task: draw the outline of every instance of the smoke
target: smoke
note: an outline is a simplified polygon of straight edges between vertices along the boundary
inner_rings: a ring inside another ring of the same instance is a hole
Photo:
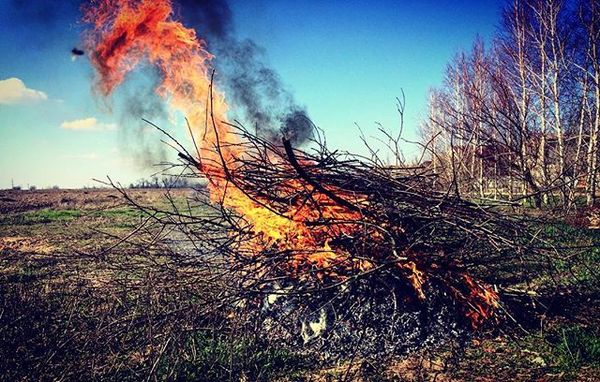
[[[236,38],[232,12],[226,0],[178,0],[179,14],[187,26],[193,27],[197,32],[198,36],[207,42],[208,50],[216,56],[214,63],[219,73],[219,86],[224,89],[236,113],[240,113],[241,119],[263,136],[272,140],[277,140],[284,136],[295,144],[300,145],[310,138],[314,127],[307,115],[305,108],[297,103],[290,91],[285,87],[276,71],[270,67],[266,59],[264,49],[249,39],[240,40]]]
[[[281,130],[284,136],[292,142],[305,142],[310,138],[315,127],[313,123],[307,116],[305,112],[298,110],[287,115],[283,123]]]
[[[123,150],[142,168],[148,168],[156,164],[157,160],[161,162],[167,160],[167,151],[164,144],[156,139],[157,130],[142,119],[145,119],[159,125],[169,120],[169,113],[164,102],[154,90],[159,80],[160,75],[156,69],[148,66],[137,72],[131,82],[124,84],[119,94],[120,100],[119,109],[115,111],[121,125],[129,128],[120,130],[121,135],[120,144]]]
[[[208,38],[219,40],[223,40],[232,36],[234,30],[232,13],[228,3],[223,0],[178,0],[180,15],[186,22],[190,26],[194,26],[200,37],[207,39]]]

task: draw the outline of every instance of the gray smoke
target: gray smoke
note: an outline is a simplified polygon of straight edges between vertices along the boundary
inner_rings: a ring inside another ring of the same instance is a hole
[[[135,163],[144,168],[150,167],[159,162],[166,161],[168,156],[165,145],[156,138],[162,134],[142,119],[150,121],[168,130],[168,122],[169,115],[164,102],[156,93],[154,89],[159,80],[159,74],[155,68],[144,67],[140,72],[136,73],[137,81],[131,84],[127,83],[123,85],[119,94],[120,99],[118,111],[116,110],[121,126],[126,126],[127,128],[119,130],[121,134],[120,141],[123,150],[134,159]]]
[[[297,145],[301,144],[311,137],[314,126],[308,117],[305,108],[298,104],[288,89],[286,89],[276,71],[269,66],[266,60],[264,49],[249,39],[240,40],[236,38],[231,9],[226,0],[179,0],[179,13],[186,25],[194,28],[200,38],[206,41],[210,52],[216,55],[214,63],[218,71],[223,74],[219,79],[219,86],[225,90],[228,98],[234,105],[237,112],[241,113],[242,120],[264,137],[278,141],[283,135]]]

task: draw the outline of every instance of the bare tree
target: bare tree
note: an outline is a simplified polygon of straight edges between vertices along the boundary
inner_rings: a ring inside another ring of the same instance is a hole
[[[586,99],[582,106],[591,118],[591,125],[587,150],[587,156],[586,201],[588,206],[594,205],[596,199],[597,179],[598,143],[598,136],[600,129],[600,42],[600,2],[596,0],[583,1],[580,8],[580,20],[582,21],[587,39],[587,48],[585,54],[584,66],[582,68],[585,74],[591,79],[590,90],[592,96],[591,106]]]
[[[498,197],[498,187],[504,187],[510,200],[518,187],[520,195],[517,199],[531,198],[536,207],[556,202],[549,196],[559,196],[560,205],[566,209],[573,205],[581,178],[585,178],[588,205],[592,205],[595,197],[598,148],[600,91],[598,85],[600,79],[598,1],[593,0],[579,6],[579,21],[574,17],[576,9],[559,0],[515,0],[505,9],[499,31],[488,52],[480,38],[476,40],[470,52],[457,54],[447,67],[445,81],[430,100],[426,142],[434,136],[436,140],[449,142],[446,153],[441,152],[438,145],[432,155],[436,160],[436,168],[452,169],[451,182],[456,190],[482,198],[486,196],[486,189],[493,185],[493,196]],[[439,166],[442,161],[447,161],[446,166]]]

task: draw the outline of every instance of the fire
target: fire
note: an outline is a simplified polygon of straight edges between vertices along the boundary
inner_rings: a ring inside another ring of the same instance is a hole
[[[470,291],[467,297],[467,303],[468,305],[466,315],[471,321],[473,328],[479,327],[479,326],[493,315],[494,311],[499,305],[499,295],[487,286],[482,285],[474,280],[468,274],[463,274],[462,277]]]
[[[410,271],[410,276],[409,274],[408,279],[411,283],[414,289],[417,296],[420,300],[425,300],[425,295],[423,291],[424,277],[424,273],[418,269],[416,264],[413,260],[405,263],[398,263],[399,267]]]
[[[304,222],[321,218],[327,219],[354,220],[360,216],[355,212],[348,212],[335,205],[321,195],[315,195],[321,206],[321,216],[307,205],[290,207],[288,211],[276,213],[231,184],[223,172],[223,165],[232,166],[235,159],[244,155],[235,144],[238,140],[225,122],[228,108],[223,94],[216,88],[211,89],[212,55],[207,51],[205,42],[197,37],[195,31],[173,19],[172,3],[168,0],[97,0],[86,8],[84,19],[94,27],[87,39],[88,50],[92,52],[91,60],[98,74],[96,89],[102,96],[108,97],[140,63],[147,62],[160,70],[161,80],[155,90],[158,95],[167,101],[172,111],[185,115],[194,131],[195,141],[201,143],[200,152],[203,173],[210,181],[211,198],[240,213],[249,224],[257,238],[250,244],[254,249],[275,246],[282,250],[302,250],[306,255],[296,254],[292,263],[298,266],[304,262],[317,267],[323,267],[350,258],[346,252],[332,250],[322,230],[309,228]],[[285,188],[306,187],[298,184],[286,184]],[[349,227],[340,227],[338,232],[351,231]],[[210,106],[204,103],[211,94]]]
[[[91,59],[99,75],[96,84],[97,91],[103,96],[108,96],[124,81],[127,74],[136,68],[142,61],[146,60],[160,71],[161,81],[155,89],[157,94],[168,100],[171,108],[184,114],[196,130],[196,135],[200,136],[200,128],[204,125],[206,105],[200,101],[206,99],[210,85],[210,61],[213,57],[205,48],[205,43],[197,38],[194,30],[185,27],[179,22],[172,20],[172,7],[169,0],[144,1],[124,0],[100,0],[92,2],[85,10],[84,20],[93,25],[93,30],[88,37],[87,45],[93,53]],[[218,122],[225,120],[227,108],[223,95],[215,90],[213,94],[213,114]],[[216,142],[216,134],[221,134],[221,139],[226,141],[233,138],[221,123],[217,123],[217,131],[207,131],[207,142]],[[207,150],[201,154],[210,156],[211,152]]]
[[[87,36],[86,51],[92,52],[90,57],[97,74],[95,89],[103,97],[109,97],[141,63],[148,63],[158,69],[161,78],[154,91],[166,101],[173,113],[180,113],[188,119],[200,155],[198,168],[208,180],[211,199],[238,213],[245,222],[252,237],[240,250],[251,255],[261,254],[270,249],[291,254],[288,264],[299,276],[313,274],[319,279],[345,277],[339,271],[366,271],[374,268],[375,264],[369,260],[356,258],[331,238],[350,237],[358,230],[354,222],[362,220],[361,212],[344,207],[309,183],[298,180],[286,180],[276,186],[282,194],[292,195],[295,190],[306,190],[312,197],[311,203],[291,202],[284,208],[270,208],[270,202],[235,185],[238,159],[246,155],[238,137],[227,122],[228,107],[224,94],[213,86],[212,77],[213,69],[212,65],[213,55],[207,51],[205,42],[198,38],[194,31],[173,18],[171,0],[95,0],[84,9],[84,20],[93,27]],[[494,292],[477,284],[469,278],[464,280],[471,290],[470,301],[473,308],[468,314],[474,324],[488,317],[498,300]],[[396,264],[407,276],[419,299],[425,299],[423,288],[427,278],[414,261]],[[333,193],[345,196],[366,207],[367,201],[359,195],[344,195],[341,190],[327,189]],[[340,222],[326,225],[310,224],[318,221]],[[279,162],[272,157],[273,165],[290,166]],[[376,231],[368,240],[379,240]]]

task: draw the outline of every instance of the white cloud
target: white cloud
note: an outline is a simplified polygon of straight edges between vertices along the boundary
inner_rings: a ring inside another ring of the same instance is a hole
[[[0,80],[0,104],[23,104],[48,100],[48,96],[44,92],[37,90],[27,88],[22,80],[15,78],[9,78],[4,80]]]
[[[113,130],[117,128],[116,124],[99,123],[97,119],[93,117],[69,121],[65,121],[61,124],[61,128],[71,130]]]

